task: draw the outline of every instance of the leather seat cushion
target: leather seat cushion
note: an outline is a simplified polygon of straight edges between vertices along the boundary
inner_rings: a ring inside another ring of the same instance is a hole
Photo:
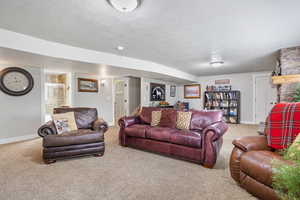
[[[171,135],[170,142],[176,144],[193,147],[197,148],[201,148],[201,137],[200,133],[192,131],[186,130],[174,130]]]
[[[126,135],[134,137],[146,138],[146,130],[150,128],[152,128],[148,125],[137,124],[130,126],[126,128],[125,127],[125,131]]]
[[[153,127],[147,130],[146,131],[146,138],[152,139],[160,141],[170,142],[171,135],[174,131],[174,129],[165,127]]]
[[[103,142],[104,140],[104,136],[103,132],[91,131],[93,130],[85,129],[80,129],[78,130],[72,131],[56,135],[48,135],[43,138],[43,146],[46,147],[55,147],[71,145],[80,144],[86,144],[90,143]]]
[[[281,162],[285,162],[281,156],[276,153],[269,151],[249,151],[251,152],[246,152],[241,158],[240,165],[242,173],[243,172],[246,174],[259,182],[271,187],[272,185],[272,164],[273,160],[276,160]]]

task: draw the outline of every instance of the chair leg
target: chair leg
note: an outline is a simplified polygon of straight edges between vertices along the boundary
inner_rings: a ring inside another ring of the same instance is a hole
[[[44,162],[45,164],[49,164],[48,165],[56,162],[56,160],[51,160],[53,159],[46,160],[45,158]]]

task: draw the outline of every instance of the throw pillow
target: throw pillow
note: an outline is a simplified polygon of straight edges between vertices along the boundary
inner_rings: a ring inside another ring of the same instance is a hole
[[[159,125],[159,126],[163,127],[176,128],[177,111],[172,109],[164,109],[163,111],[162,109],[161,119]]]
[[[56,114],[52,115],[52,118],[54,122],[58,135],[59,134],[70,131],[77,130],[77,125],[76,125],[74,112],[66,112],[68,113]]]
[[[293,160],[297,159],[295,160],[299,159],[300,153],[300,134],[298,134],[298,135],[294,141],[287,150],[287,154],[288,158]]]
[[[176,128],[178,129],[189,130],[192,114],[192,112],[186,112],[178,111],[177,114]]]
[[[161,111],[152,111],[151,118],[151,126],[158,126],[160,122],[161,118]]]

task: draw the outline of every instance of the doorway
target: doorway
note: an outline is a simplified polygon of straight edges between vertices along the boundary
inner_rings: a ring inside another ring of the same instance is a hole
[[[114,119],[116,123],[121,117],[126,116],[132,115],[139,108],[141,104],[141,78],[133,77],[129,76],[127,77],[123,77],[114,79]]]
[[[53,109],[57,107],[67,106],[71,106],[71,87],[70,81],[71,75],[67,73],[53,73],[47,72],[45,75],[45,121],[47,121],[51,120],[51,116],[53,113]]]
[[[125,104],[126,103],[125,96],[125,81],[121,79],[116,79],[118,80],[114,80],[115,95],[114,100],[115,98],[114,105],[114,114],[115,122],[119,122],[117,121],[122,117],[126,115]]]
[[[255,123],[258,124],[261,122],[265,122],[266,119],[273,106],[276,104],[277,100],[277,90],[276,88],[271,82],[270,76],[266,74],[267,75],[255,75],[254,78],[254,85],[255,83],[254,90],[255,90],[254,95],[255,113],[254,111],[255,117]]]

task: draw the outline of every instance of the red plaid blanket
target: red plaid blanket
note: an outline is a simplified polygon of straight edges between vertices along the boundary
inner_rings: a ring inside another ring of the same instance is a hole
[[[286,148],[293,142],[296,137],[300,132],[300,103],[279,103],[273,107],[269,116],[267,120],[266,134],[268,139],[268,145],[275,149],[282,149]]]

